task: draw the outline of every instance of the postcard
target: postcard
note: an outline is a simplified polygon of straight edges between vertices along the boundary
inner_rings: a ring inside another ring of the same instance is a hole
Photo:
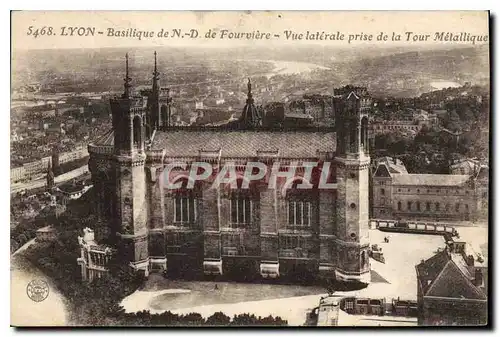
[[[488,308],[488,252],[490,120],[490,13],[484,11],[16,11],[11,14],[11,56],[10,163],[11,325],[15,327],[63,326],[82,327],[127,326],[249,327],[253,326],[308,327],[469,326],[486,327],[490,322]]]

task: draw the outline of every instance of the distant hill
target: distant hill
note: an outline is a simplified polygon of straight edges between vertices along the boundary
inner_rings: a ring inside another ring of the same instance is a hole
[[[435,50],[415,51],[356,60],[347,65],[348,70],[346,74],[354,83],[368,85],[371,92],[382,93],[389,91],[391,95],[400,96],[416,96],[431,90],[430,81],[448,81],[463,84],[470,81],[472,84],[489,85],[489,59],[488,46],[481,47],[459,48],[443,50]]]

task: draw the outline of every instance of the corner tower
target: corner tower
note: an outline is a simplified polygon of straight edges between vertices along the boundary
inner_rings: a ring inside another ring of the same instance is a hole
[[[336,208],[337,228],[337,262],[336,278],[345,281],[357,281],[365,283],[370,283],[370,266],[368,254],[369,246],[369,167],[370,163],[368,139],[368,115],[371,109],[372,102],[365,88],[349,86],[334,90],[334,101],[337,144],[336,162],[337,182],[337,204]]]
[[[110,100],[114,138],[113,158],[115,170],[116,197],[114,203],[115,216],[111,228],[112,232],[116,234],[118,241],[119,255],[133,267],[148,272],[149,268],[147,233],[147,217],[145,167],[146,154],[144,150],[145,138],[145,120],[147,113],[147,100],[143,97],[133,95],[127,53],[126,58],[126,73],[124,81],[124,92],[121,96]]]

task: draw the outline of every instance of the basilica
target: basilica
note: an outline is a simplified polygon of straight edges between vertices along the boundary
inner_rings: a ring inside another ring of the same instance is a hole
[[[349,282],[370,283],[369,240],[369,182],[368,119],[372,104],[366,88],[347,86],[334,90],[335,127],[301,127],[267,126],[262,123],[262,113],[255,106],[251,83],[249,79],[246,104],[239,119],[216,127],[172,127],[169,122],[172,99],[160,86],[155,54],[151,91],[139,94],[133,90],[127,55],[123,94],[110,100],[112,115],[112,129],[88,146],[90,155],[89,166],[92,177],[96,220],[94,229],[86,229],[88,239],[80,238],[82,256],[79,261],[84,279],[92,279],[105,273],[105,263],[112,251],[133,268],[148,275],[154,272],[170,273],[181,270],[198,271],[207,275],[222,275],[236,268],[263,278],[277,278],[297,272]],[[231,165],[236,173],[232,181],[213,188],[209,181],[191,181],[189,166],[194,163],[206,163],[214,173]],[[250,162],[263,164],[270,173],[277,162],[280,170],[274,189],[269,187],[270,175],[264,175],[257,180],[246,181],[243,168]],[[304,162],[329,163],[328,177],[322,176],[312,169],[310,189],[300,189],[305,173]],[[174,189],[165,189],[162,179],[165,167],[180,162],[174,170],[176,179],[182,183]],[[320,179],[324,179],[329,188],[321,188]],[[248,188],[230,188],[226,185],[241,187],[243,183]]]

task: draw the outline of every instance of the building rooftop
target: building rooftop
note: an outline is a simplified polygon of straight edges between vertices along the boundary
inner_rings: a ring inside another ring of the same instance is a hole
[[[441,186],[445,187],[460,186],[466,183],[470,179],[470,175],[460,175],[438,174],[397,174],[393,176],[393,185],[404,185],[427,186]]]
[[[285,158],[313,158],[318,157],[318,153],[335,152],[336,146],[335,132],[330,129],[322,129],[314,128],[310,130],[276,131],[263,129],[249,130],[238,130],[211,128],[173,128],[167,131],[157,131],[151,145],[151,149],[165,149],[167,157],[175,157],[184,156],[188,157],[199,156],[201,152],[221,152],[221,157],[244,158],[257,156],[260,151],[278,152],[279,156]],[[114,146],[113,131],[109,131],[93,143],[98,146]]]
[[[472,283],[475,275],[471,274],[470,269],[464,257],[461,253],[452,253],[447,250],[442,250],[432,257],[422,262],[416,266],[418,283],[424,295],[425,296],[444,297],[465,299],[486,300],[486,294]]]
[[[378,165],[384,164],[389,168],[389,172],[392,173],[407,173],[407,170],[405,166],[402,161],[396,158],[389,157],[385,156],[386,157],[377,158],[373,160],[378,169]]]
[[[157,133],[152,144],[152,149],[166,149],[166,156],[177,157],[181,154],[183,156],[198,156],[201,151],[221,151],[221,157],[247,158],[257,156],[259,151],[278,151],[278,156],[286,158],[313,158],[318,156],[318,152],[334,152],[336,147],[335,133],[331,131],[317,132],[300,131],[286,132],[264,131],[191,131],[184,130]]]

